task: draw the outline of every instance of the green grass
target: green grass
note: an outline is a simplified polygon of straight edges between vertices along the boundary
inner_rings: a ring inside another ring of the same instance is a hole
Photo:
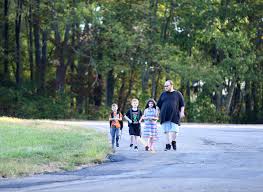
[[[88,129],[64,125],[60,125],[38,121],[31,121],[8,118],[0,118],[0,177],[14,177],[24,175],[30,175],[35,173],[48,172],[63,170],[72,170],[82,165],[87,165],[103,161],[110,150],[108,143],[107,134],[99,133],[92,129]]]

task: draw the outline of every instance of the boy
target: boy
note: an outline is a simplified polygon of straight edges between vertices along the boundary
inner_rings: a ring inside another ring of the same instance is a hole
[[[129,132],[130,137],[131,135],[130,144],[130,148],[132,148],[134,144],[134,149],[137,150],[138,150],[138,137],[142,136],[141,135],[141,129],[140,120],[142,116],[142,111],[139,109],[138,108],[139,103],[138,99],[132,99],[131,103],[132,107],[126,113],[125,118],[128,122]]]
[[[121,127],[120,121],[122,121],[122,114],[118,112],[118,105],[114,103],[113,105],[112,103],[112,111],[109,117],[110,125],[110,131],[111,137],[112,149],[114,149],[115,138],[116,136],[116,147],[119,147],[119,131]]]

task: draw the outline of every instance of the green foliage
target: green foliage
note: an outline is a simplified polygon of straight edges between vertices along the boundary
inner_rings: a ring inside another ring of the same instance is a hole
[[[0,87],[0,93],[4,93],[0,95],[0,103],[1,107],[0,114],[2,115],[13,116],[23,118],[44,119],[48,118],[57,119],[64,119],[70,117],[69,98],[63,95],[59,96],[55,98],[50,97],[40,96],[36,94],[29,94],[30,90],[25,90],[19,89],[21,90],[7,88],[3,87]]]
[[[223,114],[227,113],[232,123],[236,118],[238,122],[257,122],[262,116],[263,69],[262,64],[262,20],[261,1],[227,1],[181,0],[155,1],[127,0],[115,1],[111,0],[91,1],[77,0],[45,1],[24,1],[21,13],[22,18],[20,36],[20,51],[17,47],[16,35],[17,1],[9,1],[8,17],[4,17],[4,10],[0,15],[1,22],[0,55],[1,60],[8,53],[7,59],[8,63],[0,60],[0,102],[1,106],[0,114],[29,118],[48,118],[59,119],[64,118],[103,119],[107,118],[108,110],[103,103],[118,102],[124,110],[129,106],[128,100],[133,97],[139,98],[141,107],[149,97],[158,96],[162,91],[162,85],[166,79],[172,79],[175,83],[175,88],[183,92],[188,105],[191,95],[197,95],[197,101],[186,107],[191,113],[190,121],[198,121],[225,122],[229,120]],[[5,22],[8,22],[8,36],[4,36]],[[20,69],[17,65],[16,53],[20,53]],[[45,51],[44,32],[46,32],[47,45]],[[22,70],[19,77],[17,69]],[[34,32],[30,40],[30,31]],[[9,68],[5,75],[5,67]],[[5,42],[9,43],[6,51],[6,47]],[[215,112],[214,105],[219,111]],[[0,5],[4,8],[4,1]],[[17,81],[21,77],[21,84]],[[32,15],[29,14],[32,7]]]
[[[227,123],[229,122],[229,118],[225,111],[216,111],[216,106],[212,103],[210,98],[208,97],[204,97],[202,98],[198,97],[198,98],[195,102],[191,103],[187,110],[187,115],[188,121],[193,122],[200,122],[221,123]]]

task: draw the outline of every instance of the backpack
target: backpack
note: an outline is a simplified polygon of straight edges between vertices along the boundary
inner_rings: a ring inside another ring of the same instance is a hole
[[[120,130],[124,129],[123,128],[123,120],[119,120],[120,126]],[[114,116],[112,111],[111,114],[111,118],[115,117]],[[110,122],[110,127],[112,123],[112,119]],[[117,112],[117,114],[122,114],[119,112]]]

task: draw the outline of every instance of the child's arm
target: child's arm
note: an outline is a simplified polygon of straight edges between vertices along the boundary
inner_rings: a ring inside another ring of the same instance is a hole
[[[109,118],[110,121],[115,120],[117,120],[117,118],[113,117],[111,117],[111,114]]]
[[[149,117],[149,120],[158,120],[159,119],[158,116],[158,110],[156,108],[156,112],[154,117]]]
[[[148,109],[145,109],[143,114],[142,117],[141,117],[139,122],[140,122],[141,124],[142,120],[146,120],[150,118],[146,117],[146,110]]]
[[[153,117],[150,119],[154,120],[156,120],[160,119],[156,116],[157,117]]]
[[[140,124],[144,118],[145,120],[145,118],[144,114],[143,114],[139,121]]]
[[[143,115],[141,111],[140,112],[142,116],[141,117],[139,121],[140,124],[144,118],[144,120],[147,119],[148,119],[145,114],[146,114],[146,110],[148,109],[145,109]]]
[[[116,120],[122,121],[122,114],[120,112],[119,115],[117,119]]]
[[[160,110],[156,109],[155,117],[152,119],[157,120],[159,119],[159,111]]]
[[[128,119],[130,118],[125,115],[124,118],[130,123],[132,123],[132,120],[130,119]]]
[[[156,109],[155,117],[152,118],[152,120],[158,120],[159,119],[158,115],[159,116],[158,110]]]
[[[115,119],[111,117],[111,113],[109,116],[109,121],[111,121]]]

